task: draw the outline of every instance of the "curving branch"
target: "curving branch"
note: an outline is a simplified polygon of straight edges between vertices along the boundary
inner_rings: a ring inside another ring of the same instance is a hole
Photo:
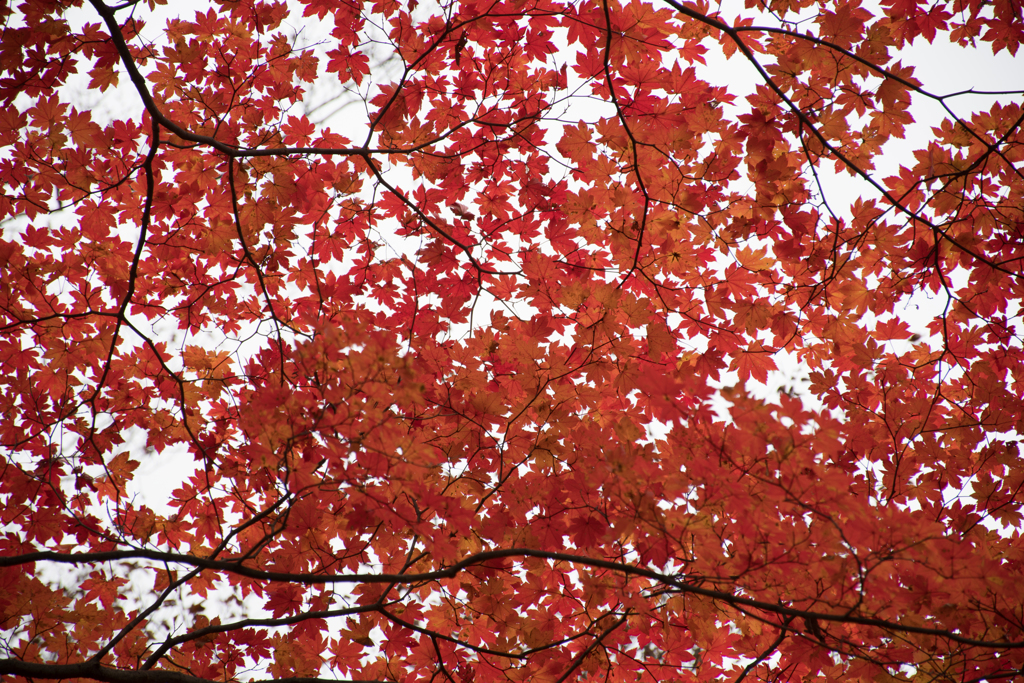
[[[534,558],[604,569],[627,576],[645,578],[683,593],[705,597],[736,607],[751,608],[783,617],[871,626],[893,632],[909,633],[939,637],[961,644],[996,649],[1024,649],[1024,641],[989,641],[969,638],[945,629],[923,627],[849,613],[828,613],[799,609],[739,595],[726,591],[710,589],[667,574],[621,562],[567,553],[521,548],[508,548],[475,553],[448,567],[430,572],[399,574],[320,574],[271,572],[248,567],[230,560],[214,560],[175,553],[143,550],[115,551],[88,553],[61,553],[45,551],[0,559],[0,567],[21,565],[44,561],[72,564],[91,563],[135,559],[142,559],[181,564],[243,576],[252,579],[309,585],[350,584],[380,584],[411,585],[453,578],[463,572],[496,560]]]
[[[94,661],[72,664],[46,664],[27,662],[15,659],[0,659],[0,676],[20,676],[25,678],[49,680],[84,678],[109,683],[210,683],[209,679],[174,671],[152,669],[146,670],[126,670],[103,666]],[[282,678],[254,680],[248,683],[390,683],[377,679],[332,679],[308,677],[286,677]]]

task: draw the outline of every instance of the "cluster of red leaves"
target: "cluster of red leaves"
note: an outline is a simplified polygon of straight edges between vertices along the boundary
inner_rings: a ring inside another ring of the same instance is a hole
[[[951,114],[922,149],[887,179],[873,171],[886,142],[907,133],[911,97],[950,102],[922,88],[898,54],[909,41],[939,37],[1016,54],[1024,29],[1019,1],[958,0],[954,3],[771,0],[728,21],[705,2],[467,0],[427,7],[386,0],[218,0],[192,17],[171,20],[156,44],[143,38],[147,4],[30,0],[4,8],[0,63],[0,446],[0,673],[28,679],[84,678],[117,683],[224,681],[293,677],[401,681],[1001,680],[1024,671],[1024,548],[1020,539],[1024,373],[1019,310],[1024,293],[1024,107],[1012,92],[966,120]],[[357,142],[298,114],[316,80],[329,76],[366,104]],[[745,99],[697,75],[709,49],[736,56],[762,79]],[[85,75],[92,90],[126,87],[129,114],[106,123],[68,98],[68,83]],[[766,381],[786,351],[809,372],[809,386],[764,402],[744,393],[746,380]],[[191,464],[163,508],[146,497],[145,467],[184,449]],[[818,194],[818,174],[835,169],[863,179],[871,193],[841,211]],[[331,29],[321,52],[296,46],[293,27],[320,20]],[[937,302],[926,329],[913,330],[898,315],[921,297]]]

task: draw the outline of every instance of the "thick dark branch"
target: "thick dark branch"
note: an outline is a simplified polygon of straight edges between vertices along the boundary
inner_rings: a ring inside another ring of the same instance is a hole
[[[283,147],[251,148],[229,145],[213,137],[194,133],[182,127],[166,116],[157,105],[150,92],[144,76],[139,71],[115,17],[115,12],[125,6],[109,7],[100,0],[88,0],[106,24],[115,48],[146,110],[154,121],[182,139],[194,143],[208,145],[231,158],[301,155],[344,156],[364,156],[368,154],[405,154],[423,150],[445,139],[458,130],[476,121],[472,119],[457,124],[444,134],[410,147],[397,149],[387,148],[353,147],[336,148],[320,147]],[[385,106],[381,112],[387,111]]]
[[[165,116],[152,97],[145,79],[139,71],[129,48],[124,38],[115,16],[114,8],[109,7],[100,0],[88,0],[104,21],[110,33],[112,41],[130,78],[144,105],[153,120],[179,137],[187,141],[208,145],[231,157],[272,156],[294,154],[330,154],[339,155],[364,154],[368,150],[353,148],[275,148],[253,149],[240,148],[226,144],[212,137],[193,133],[183,128]]]
[[[0,676],[16,676],[46,680],[84,678],[110,683],[212,683],[206,679],[174,671],[160,670],[125,670],[102,666],[95,662],[86,662],[75,664],[52,664],[25,662],[14,659],[0,659]],[[291,677],[249,682],[253,683],[386,683],[379,680],[347,680],[301,677]]]
[[[1024,641],[985,641],[966,637],[944,629],[919,627],[867,616],[860,616],[846,612],[834,614],[810,611],[736,595],[730,592],[705,588],[675,576],[620,562],[573,554],[524,548],[508,548],[477,553],[443,569],[415,574],[320,574],[272,572],[247,567],[236,561],[211,559],[181,554],[140,549],[136,550],[87,553],[61,553],[44,551],[12,557],[0,557],[0,568],[44,561],[73,564],[146,559],[160,562],[184,564],[209,570],[225,572],[257,580],[294,583],[308,585],[343,584],[420,584],[453,578],[464,571],[496,560],[535,558],[603,569],[629,576],[645,578],[680,592],[709,598],[735,607],[752,608],[769,614],[828,622],[857,624],[874,627],[892,632],[911,633],[938,637],[962,644],[992,649],[1024,649]]]

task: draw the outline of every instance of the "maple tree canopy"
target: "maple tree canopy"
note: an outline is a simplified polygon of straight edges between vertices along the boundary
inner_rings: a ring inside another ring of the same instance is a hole
[[[955,93],[916,79],[901,50],[935,40],[957,49],[1016,54],[1024,31],[1019,0],[749,1],[728,15],[704,0],[457,0],[425,5],[387,0],[217,0],[195,12],[136,1],[29,0],[0,8],[0,124],[3,236],[0,246],[0,674],[15,680],[75,679],[130,683],[320,679],[448,683],[603,681],[992,681],[1024,676],[1024,545],[1021,540],[1024,247],[1024,111],[1021,92]],[[913,126],[919,105],[943,112],[913,153],[885,155]],[[757,82],[740,96],[719,66],[725,59]],[[794,376],[786,391],[769,390],[787,360]]]

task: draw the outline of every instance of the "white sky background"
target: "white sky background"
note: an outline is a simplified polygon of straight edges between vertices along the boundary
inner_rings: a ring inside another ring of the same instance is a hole
[[[937,95],[968,90],[1024,91],[1024,50],[1015,58],[1006,53],[994,57],[987,45],[969,50],[942,41],[941,35],[933,45],[920,38],[899,54],[904,64],[913,65],[924,88]],[[184,447],[163,452],[157,457],[142,457],[132,488],[139,501],[166,515],[171,494],[193,470],[194,464]],[[81,109],[90,109],[100,125],[117,118],[141,120],[142,104],[122,70],[120,86],[102,94],[87,89],[88,77],[83,72],[62,91],[62,99]],[[909,128],[906,140],[890,142],[876,162],[875,178],[882,179],[895,173],[900,165],[914,165],[913,151],[922,147],[931,135],[930,128],[947,116],[938,103],[915,94],[911,111],[917,123]],[[727,60],[715,49],[716,42],[706,41],[709,51],[705,56],[707,66],[696,65],[698,76],[713,85],[726,83],[739,102],[763,81],[750,63],[739,54]],[[847,214],[845,208],[858,196],[875,197],[876,193],[866,183],[847,174],[835,174],[827,163],[818,169],[829,202],[839,215]],[[364,139],[367,117],[362,103],[357,102],[328,117],[334,106],[329,103],[310,112],[312,119],[359,143]],[[196,0],[175,0],[153,12],[143,8],[136,14],[147,21],[142,37],[158,43],[167,17],[174,16],[190,17],[195,10],[207,11],[209,4]],[[747,387],[767,400],[777,395],[781,386],[792,386],[803,370],[794,360],[775,356],[780,370],[771,374],[767,387],[751,380]],[[1009,96],[964,95],[948,102],[958,116],[969,120],[973,112],[989,109],[995,100],[1009,101]],[[922,331],[936,311],[933,303],[916,299],[905,303],[904,314],[914,331]],[[288,21],[302,21],[302,42],[311,43],[329,34],[330,24],[296,16]],[[328,80],[307,88],[309,109],[328,101],[336,89]],[[738,14],[749,15],[741,0],[730,0],[719,5],[727,21]],[[87,4],[74,15],[82,24],[100,21]],[[389,180],[402,188],[412,178],[404,170],[389,175]],[[585,117],[590,120],[607,113],[595,112],[590,99]],[[735,375],[723,379],[723,386],[736,382]],[[551,132],[547,141],[553,146],[557,136]],[[17,226],[5,225],[5,236]],[[476,322],[486,322],[486,317],[477,315]],[[143,445],[139,434],[134,447]],[[301,113],[300,106],[291,113]]]

